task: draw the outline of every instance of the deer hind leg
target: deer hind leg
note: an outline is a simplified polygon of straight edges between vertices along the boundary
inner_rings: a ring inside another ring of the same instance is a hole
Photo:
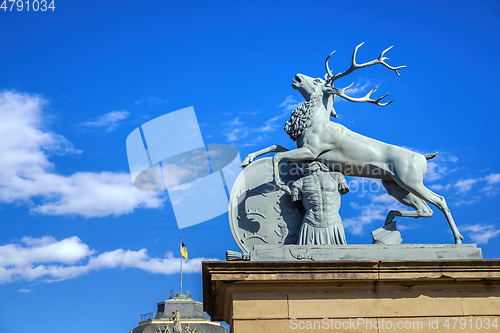
[[[411,207],[416,210],[412,211],[392,210],[388,213],[385,223],[386,225],[393,221],[394,218],[398,216],[419,218],[420,217],[428,217],[432,216],[433,212],[429,207],[426,202],[418,197],[412,193],[408,191],[395,182],[393,181],[382,180],[382,184],[387,191],[387,193],[404,205]]]
[[[450,210],[447,205],[445,198],[431,191],[430,189],[426,188],[422,181],[417,183],[401,184],[400,185],[415,195],[429,203],[430,203],[437,207],[441,211],[442,211],[446,218],[454,236],[455,244],[462,244],[463,237],[460,233],[455,223]]]

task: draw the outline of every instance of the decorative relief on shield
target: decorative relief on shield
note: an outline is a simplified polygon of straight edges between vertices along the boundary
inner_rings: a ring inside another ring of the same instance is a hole
[[[235,182],[231,194],[229,206],[229,220],[232,233],[237,244],[244,253],[249,253],[255,245],[274,245],[279,246],[296,243],[302,219],[298,209],[292,204],[290,196],[275,186],[274,182],[272,158],[262,158],[252,163],[244,169]],[[281,179],[288,185],[300,178],[301,172],[298,168],[286,161],[282,161],[279,166]]]

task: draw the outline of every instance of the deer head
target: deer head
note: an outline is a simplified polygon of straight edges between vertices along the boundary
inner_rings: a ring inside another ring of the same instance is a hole
[[[333,104],[335,97],[334,89],[338,90],[331,85],[326,81],[320,78],[313,78],[303,74],[296,74],[292,84],[292,87],[300,92],[304,99],[308,100],[312,97],[318,97],[322,98],[323,104],[326,110],[328,110],[331,116],[337,117]]]
[[[381,100],[387,96],[388,94],[374,100],[369,96],[376,91],[377,87],[374,88],[363,97],[359,98],[350,97],[344,93],[349,89],[354,83],[342,89],[335,88],[333,85],[334,81],[349,74],[355,70],[377,64],[381,64],[386,67],[392,70],[399,76],[398,70],[407,66],[392,67],[384,61],[389,59],[383,55],[393,47],[391,46],[382,52],[377,59],[361,64],[356,64],[356,52],[363,43],[357,45],[353,53],[351,65],[349,69],[344,72],[333,75],[329,67],[328,62],[334,51],[326,58],[325,63],[326,72],[324,79],[318,78],[314,78],[301,74],[296,74],[292,84],[293,88],[298,90],[307,101],[313,96],[322,96],[325,108],[330,111],[331,116],[338,117],[333,107],[335,96],[339,96],[351,102],[366,102],[382,106],[390,104],[393,100],[386,103],[381,103]]]
[[[293,88],[298,90],[304,98],[304,99],[308,100],[311,96],[316,95],[327,93],[327,90],[331,88],[331,86],[326,84],[325,80],[318,78],[314,78],[298,73],[293,81],[292,86]]]

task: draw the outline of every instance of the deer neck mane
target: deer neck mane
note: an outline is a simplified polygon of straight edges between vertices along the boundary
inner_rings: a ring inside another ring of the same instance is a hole
[[[306,130],[311,124],[313,115],[318,111],[318,108],[323,108],[323,103],[321,95],[316,95],[311,97],[303,103],[292,112],[290,120],[286,122],[284,130],[290,137],[293,141],[297,141]]]

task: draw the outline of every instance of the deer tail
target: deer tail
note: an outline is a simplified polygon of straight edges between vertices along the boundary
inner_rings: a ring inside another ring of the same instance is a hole
[[[426,154],[423,156],[427,159],[426,160],[434,159],[433,158],[437,156],[438,152],[434,152],[436,153]]]

